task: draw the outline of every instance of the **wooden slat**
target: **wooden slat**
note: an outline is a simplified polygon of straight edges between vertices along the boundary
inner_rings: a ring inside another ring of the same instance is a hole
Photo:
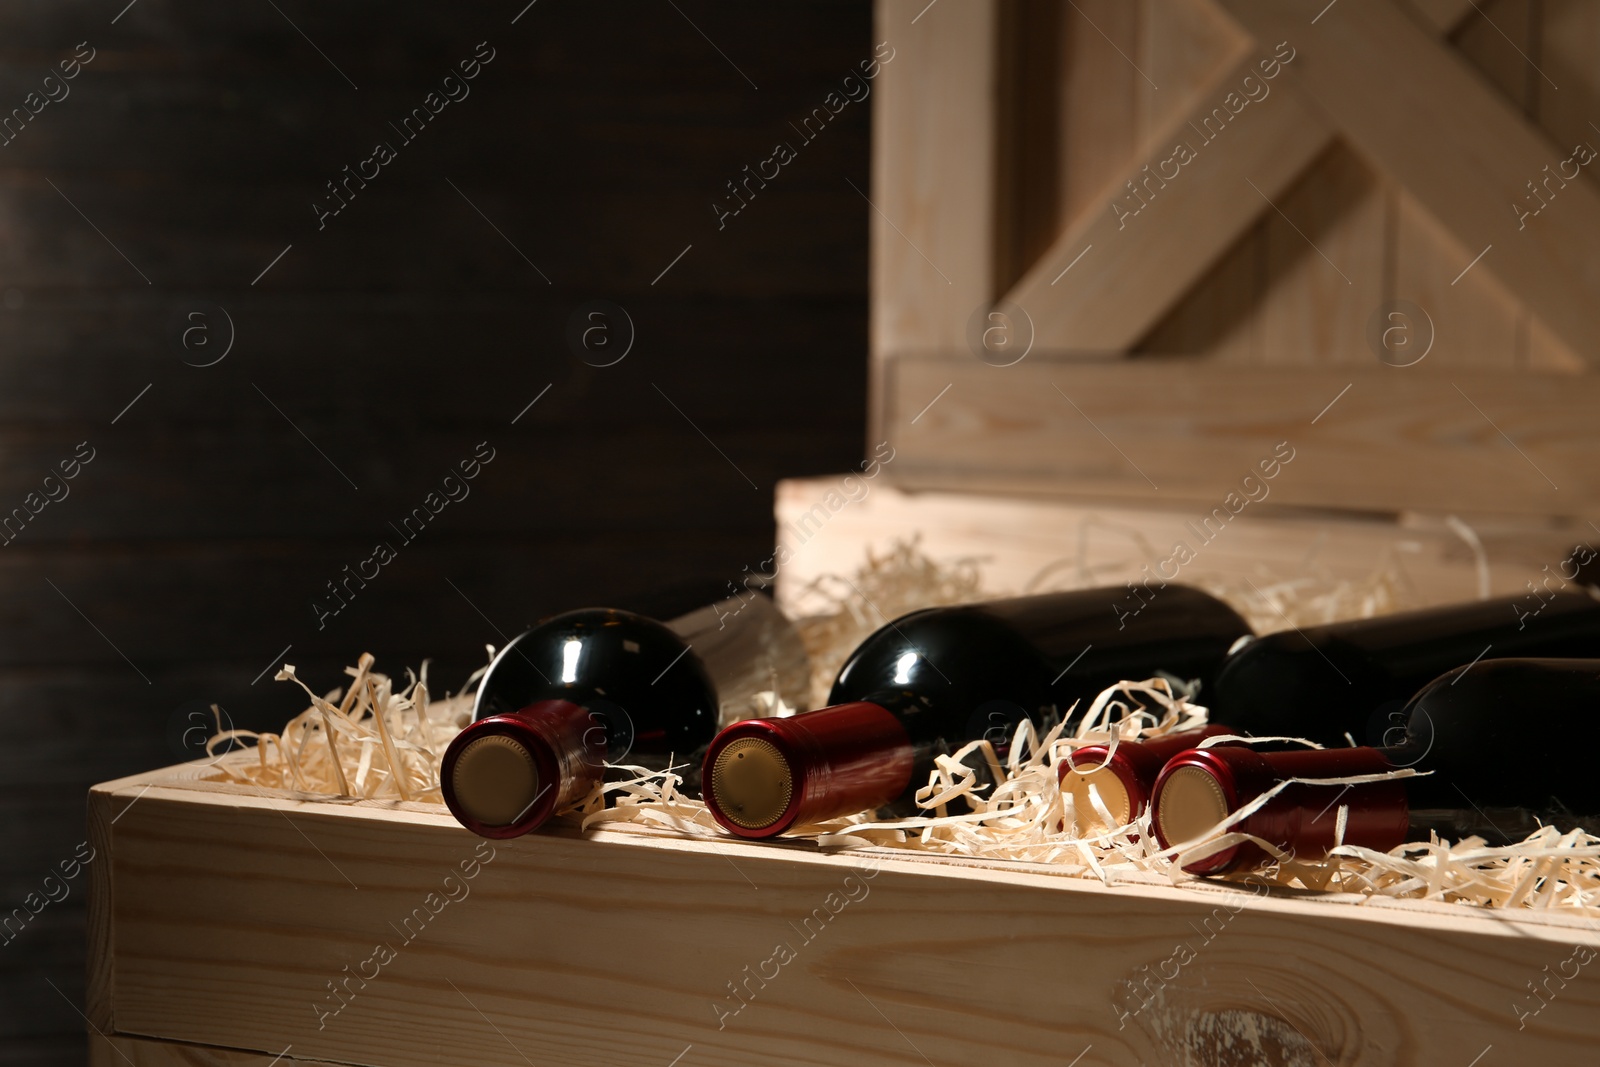
[[[889,42],[894,54],[879,73],[873,98],[872,206],[860,205],[870,217],[872,346],[875,353],[963,346],[969,315],[992,298],[996,271],[994,231],[998,76],[998,5],[992,0],[929,7],[914,0],[885,0],[877,6],[877,40]]]
[[[1059,1064],[1093,1046],[1093,1062],[1122,1067],[1148,1062],[1215,1062],[1220,1044],[1255,1034],[1310,1060],[1312,1047],[1347,1067],[1419,1067],[1444,1057],[1466,1063],[1490,1043],[1513,1042],[1530,1057],[1554,1058],[1583,1032],[1600,1001],[1590,987],[1575,983],[1518,1031],[1516,1015],[1501,1009],[1550,958],[1563,959],[1586,931],[1564,919],[1488,916],[1436,905],[1351,906],[1205,887],[1105,886],[999,865],[872,857],[878,868],[863,880],[863,855],[820,855],[808,848],[599,833],[586,840],[557,830],[484,847],[443,814],[154,786],[114,825],[115,1018],[122,1033],[342,1062],[417,1067],[451,1059],[489,1066],[542,1062],[666,1063],[692,1049],[695,1064],[795,1067],[849,1062],[874,1067],[918,1061]],[[395,927],[481,848],[487,857],[471,881],[409,940]],[[1135,982],[1186,941],[1200,946],[1158,999],[1136,1012]],[[318,1013],[347,963],[369,975],[335,1016]],[[383,942],[395,952],[376,974],[364,963]],[[125,803],[148,782],[103,789]],[[195,912],[194,898],[229,901],[227,910]],[[792,960],[772,966],[777,945],[789,945]],[[743,1008],[730,989],[750,982]],[[1034,979],[1010,981],[1020,963]]]
[[[1247,42],[1234,23],[1207,0],[1145,0],[1141,7],[1141,47],[1137,53],[1159,90],[1140,79],[1135,87],[1140,93],[1139,129],[1146,131],[1162,128],[1193,103],[1197,94]],[[1139,348],[1163,353],[1204,352],[1210,361],[1249,363],[1258,354],[1255,306],[1260,290],[1259,228],[1251,228],[1208,269],[1141,342]],[[1083,95],[1082,106],[1093,107],[1099,96],[1092,91]]]
[[[1452,27],[1458,24],[1467,16],[1474,12],[1477,0],[1407,0],[1411,8],[1421,17],[1425,24],[1437,27]]]
[[[1103,211],[1102,191],[1124,170],[1141,145],[1145,126],[1142,104],[1149,87],[1129,57],[1141,56],[1141,34],[1147,23],[1141,4],[1121,0],[1087,0],[1062,9],[1060,123],[1055,140],[1059,160],[1057,230],[1076,222],[1087,212]]]
[[[1255,304],[1266,287],[1265,271],[1267,219],[1250,228],[1141,341],[1135,352],[1165,355],[1192,354],[1209,362],[1236,365],[1256,365],[1265,362]]]
[[[1208,145],[1187,124],[1209,113],[1247,74],[1256,73],[1257,54],[1252,52],[1225,67],[1197,93],[1195,106],[1150,136],[1156,149],[1129,171],[1118,175],[1101,193],[1102,207],[1073,223],[1005,298],[1025,309],[1034,323],[1037,350],[1125,350],[1137,342],[1266,207],[1243,179],[1247,175],[1270,197],[1282,192],[1326,145],[1327,131],[1318,116],[1291,93],[1277,92],[1244,112]],[[1197,155],[1136,217],[1121,217],[1110,205],[1132,195],[1124,186],[1144,164],[1167,158],[1181,140],[1197,149]]]
[[[888,433],[898,452],[888,474],[898,486],[1102,495],[1150,501],[1189,500],[1216,506],[1281,441],[1288,440],[1299,456],[1272,490],[1278,503],[1388,511],[1471,511],[1531,516],[1580,515],[1600,504],[1600,475],[1593,462],[1591,413],[1600,401],[1600,383],[1589,378],[1468,371],[1453,375],[1407,375],[1401,368],[1230,368],[1196,365],[1192,361],[1141,359],[1129,365],[1092,365],[1030,358],[1010,368],[992,368],[972,360],[897,361]],[[920,407],[948,384],[949,392],[911,426]],[[1311,421],[1349,385],[1350,389],[1315,425]]]
[[[1005,60],[999,67],[997,95],[995,242],[997,288],[1006,289],[1044,251],[1059,228],[1060,200],[1058,193],[1066,166],[1061,146],[1073,101],[1062,72],[1070,39],[1066,26],[1071,10],[1055,0],[1020,0],[1000,6],[997,46]]]
[[[1541,127],[1561,146],[1575,146],[1580,143],[1600,147],[1600,132],[1593,123],[1600,122],[1600,7],[1585,0],[1544,0],[1535,8],[1533,35],[1537,36],[1536,70],[1529,68],[1529,93]],[[1575,371],[1584,367],[1584,361],[1535,317],[1524,313],[1521,328],[1525,363],[1537,369]],[[1579,176],[1592,184],[1600,179],[1587,167]]]
[[[1264,290],[1256,311],[1262,351],[1272,354],[1273,365],[1370,365],[1376,358],[1365,339],[1368,319],[1384,298],[1387,238],[1386,200],[1382,187],[1370,170],[1342,145],[1334,145],[1275,203],[1265,218]]]
[[[304,1059],[292,1054],[292,1048],[275,1053],[245,1051],[116,1035],[105,1038],[91,1037],[89,1047],[90,1067],[340,1067],[325,1061]]]
[[[1290,92],[1277,92],[1242,113],[1228,131],[1226,145],[1204,146],[1201,155],[1138,216],[1119,229],[1114,212],[1086,216],[1070,227],[1007,297],[1032,315],[1040,349],[1125,350],[1144,338],[1267,209],[1245,179],[1275,200],[1329,144],[1333,134],[1318,111]],[[1142,175],[1142,164],[1168,157],[1177,138],[1193,137],[1187,122],[1200,122],[1255,66],[1263,45],[1246,47],[1236,63],[1196,90],[1178,117],[1147,141],[1154,149],[1113,180],[1101,194],[1106,204],[1126,191],[1123,182]],[[1431,4],[1419,13],[1432,33],[1443,34],[1472,9],[1458,4]],[[1051,284],[1085,247],[1095,246],[1079,265],[1089,267],[1063,292],[1067,279]]]
[[[985,590],[995,595],[1025,594],[1037,579],[1048,588],[1118,584],[1142,580],[1140,569],[1165,559],[1175,541],[1191,539],[1196,510],[1077,500],[1005,497],[977,493],[911,492],[876,483],[864,497],[819,522],[818,506],[846,489],[837,478],[793,479],[780,484],[776,507],[780,543],[790,554],[776,581],[779,600],[793,615],[823,610],[805,591],[814,579],[853,574],[871,552],[882,554],[896,542],[917,538],[920,550],[936,560],[977,559]],[[1220,582],[1232,587],[1314,575],[1360,587],[1389,566],[1404,577],[1402,593],[1416,607],[1470,600],[1480,595],[1476,562],[1465,542],[1439,518],[1409,517],[1404,521],[1277,508],[1274,484],[1258,516],[1247,513],[1183,568],[1183,582]],[[1566,558],[1575,542],[1595,542],[1590,528],[1546,529],[1523,522],[1494,522],[1475,517],[1472,526],[1486,548],[1490,595],[1518,595],[1554,561]],[[1293,463],[1280,477],[1294,477]]]
[[[1521,231],[1510,207],[1525,183],[1567,155],[1532,127],[1460,57],[1439,44],[1399,9],[1389,4],[1346,4],[1334,9],[1307,35],[1301,5],[1292,8],[1265,0],[1218,0],[1260,39],[1291,39],[1304,48],[1305,62],[1287,66],[1285,75],[1311,95],[1365,157],[1418,198],[1465,249],[1491,250],[1480,264],[1544,319],[1547,326],[1588,360],[1600,359],[1600,325],[1591,312],[1600,290],[1600,262],[1589,247],[1589,235],[1600,231],[1600,195],[1588,183],[1570,182],[1553,205]]]
[[[1330,331],[1328,297],[1340,295],[1323,284],[1337,278],[1317,277],[1315,260],[1302,265],[1308,274],[1287,281],[1276,263],[1266,267],[1266,300],[1258,311],[1258,260],[1268,253],[1252,234],[1220,261],[1138,347],[1158,355],[1202,351],[1209,363],[1262,363],[1261,333],[1281,359],[1362,363],[1373,356],[1362,335],[1376,301],[1367,293],[1346,308],[1337,327]],[[1387,227],[1379,231],[1374,191],[1363,194],[1362,225],[1347,217],[1333,225],[1344,236],[1349,256],[1370,266],[1385,247],[1392,264],[1375,263],[1387,280],[1384,298],[1406,298],[1427,310],[1434,326],[1434,348],[1422,370],[1433,371],[1470,366],[1514,366],[1523,361],[1530,331],[1525,313],[1488,272],[1473,272],[1450,285],[1472,255],[1434,221],[1420,202],[1390,183]],[[1426,20],[1443,30],[1470,16],[1458,36],[1460,49],[1522,107],[1538,76],[1517,48],[1531,54],[1522,0],[1487,6],[1481,15],[1465,0],[1430,6]],[[1572,371],[1582,365],[1555,341],[1555,353],[1527,360],[1534,369]],[[1277,234],[1278,252],[1310,249],[1270,210],[1263,225]],[[1319,164],[1302,179],[1302,186],[1324,186],[1334,180]],[[1521,36],[1511,44],[1495,29]],[[1293,221],[1310,231],[1297,213]],[[1321,237],[1317,244],[1333,253]],[[1550,335],[1539,327],[1540,341]],[[1348,256],[1330,254],[1341,263]]]
[[[1539,94],[1535,84],[1541,78],[1534,66],[1539,48],[1534,24],[1539,0],[1487,0],[1479,6],[1452,37],[1457,49],[1474,67],[1488,78],[1521,113],[1531,116],[1536,114]]]
[[[1138,94],[1138,128],[1142,133],[1163,127],[1190,106],[1195,94],[1212,80],[1219,67],[1235,57],[1248,41],[1235,24],[1208,0],[1143,0],[1137,5],[1139,13],[1139,40],[1137,49],[1128,49],[1129,55],[1137,55],[1151,82],[1138,77],[1133,87]],[[1085,93],[1085,105],[1094,99],[1096,94],[1091,89]]]
[[[1524,314],[1521,319],[1522,333],[1521,343],[1524,347],[1526,366],[1537,371],[1575,374],[1587,371],[1587,364],[1574,353],[1572,349],[1550,331],[1541,320],[1534,316]]]
[[[1490,273],[1473,271],[1451,284],[1473,255],[1433,220],[1423,205],[1401,189],[1394,193],[1394,282],[1391,296],[1408,300],[1426,310],[1433,329],[1433,349],[1414,369],[1430,373],[1450,372],[1463,367],[1495,367],[1509,369],[1519,365],[1519,327],[1523,314],[1519,306]]]
[[[1426,213],[1426,205],[1403,193],[1399,196],[1395,258],[1398,295],[1406,295],[1428,309],[1435,322],[1438,352],[1450,363],[1508,367],[1526,364],[1544,370],[1541,364],[1527,359],[1527,336],[1532,316],[1507,294],[1490,272],[1473,272],[1454,285],[1446,285],[1477,252],[1465,249]],[[1495,0],[1480,5],[1452,38],[1459,52],[1525,115],[1536,115],[1539,76],[1533,65],[1540,50],[1535,25],[1536,0]]]
[[[1600,124],[1600,6],[1586,0],[1542,0],[1536,13],[1540,48],[1537,58],[1540,70],[1552,80],[1546,83],[1538,72],[1532,72],[1539,123],[1551,134],[1556,144],[1570,147],[1583,141],[1600,147],[1600,134],[1591,123]],[[1586,175],[1590,181],[1600,180],[1593,173]],[[1552,81],[1559,89],[1551,89]]]

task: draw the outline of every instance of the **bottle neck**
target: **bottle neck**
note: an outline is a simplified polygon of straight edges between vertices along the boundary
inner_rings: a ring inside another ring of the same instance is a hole
[[[1574,586],[1572,590],[1486,600],[1324,625],[1302,631],[1314,643],[1328,640],[1358,651],[1377,669],[1401,688],[1395,695],[1403,700],[1443,673],[1482,656],[1487,648],[1494,658],[1538,656],[1572,657],[1592,654],[1600,633],[1600,598],[1591,588]]]
[[[915,766],[912,743],[898,719],[876,703],[857,702],[779,719],[747,720],[722,731],[707,750],[703,765],[704,799],[715,820],[735,835],[748,838],[769,838],[795,828],[852,813],[875,810],[901,797],[912,786]]]
[[[1026,708],[1015,700],[968,697],[943,686],[929,686],[917,692],[906,689],[882,690],[867,695],[862,699],[885,710],[898,721],[909,743],[913,770],[908,785],[886,804],[899,816],[923,814],[914,802],[914,794],[935,768],[938,757],[951,756],[972,742],[986,741],[1001,766],[1009,760],[1014,739],[1024,723],[1031,722],[1036,737],[1043,737],[1061,721],[1061,713],[1053,704]],[[962,764],[976,776],[975,788],[981,791],[996,785],[987,754],[980,750],[965,756]]]
[[[1303,858],[1319,858],[1336,845],[1354,845],[1385,852],[1407,841],[1410,809],[1406,787],[1401,779],[1362,781],[1397,770],[1383,749],[1359,748],[1260,752],[1246,746],[1225,744],[1180,754],[1167,764],[1156,784],[1152,804],[1155,832],[1164,849],[1200,841],[1226,820],[1227,828],[1266,841],[1279,849]],[[1247,841],[1188,864],[1184,869],[1197,874],[1216,874],[1265,861],[1271,854]],[[1239,818],[1234,815],[1287,780],[1291,781],[1256,810]]]
[[[452,740],[443,757],[440,772],[441,791],[447,807],[460,823],[481,836],[500,839],[519,836],[539,827],[560,809],[582,798],[600,780],[609,750],[605,730],[597,724],[590,709],[566,700],[544,700],[513,713],[492,716],[472,722]]]
[[[1267,752],[1226,744],[1178,755],[1163,769],[1154,792],[1155,827],[1164,848],[1178,845],[1208,830],[1286,780],[1295,779],[1259,808],[1228,826],[1304,858],[1319,858],[1337,844],[1387,852],[1409,841],[1427,841],[1431,832],[1450,842],[1479,837],[1492,847],[1514,844],[1546,824],[1564,831],[1593,824],[1594,813],[1574,813],[1539,796],[1526,795],[1522,804],[1508,804],[1484,791],[1485,804],[1473,799],[1471,786],[1452,777],[1417,739],[1389,748],[1356,748]],[[1214,874],[1264,861],[1270,854],[1251,843],[1242,843],[1187,866],[1191,873]],[[1414,776],[1378,778],[1405,768],[1419,772]]]
[[[1413,695],[1446,672],[1474,662],[1476,672],[1493,659],[1536,656],[1565,657],[1592,656],[1600,644],[1600,601],[1587,587],[1581,591],[1551,592],[1542,597],[1507,597],[1364,619],[1352,620],[1267,635],[1232,655],[1220,675],[1212,707],[1214,718],[1256,735],[1292,734],[1332,746],[1346,744],[1346,734],[1358,744],[1383,745],[1398,737],[1407,720],[1402,710]]]

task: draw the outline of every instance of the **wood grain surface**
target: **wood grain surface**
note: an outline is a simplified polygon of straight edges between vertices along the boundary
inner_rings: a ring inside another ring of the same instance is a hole
[[[326,1062],[303,1059],[292,1054],[292,1046],[275,1054],[234,1050],[182,1043],[116,1036],[91,1038],[89,1067],[246,1067],[336,1067]]]
[[[1178,114],[1149,136],[1153,154],[1120,172],[1100,191],[1098,210],[1081,214],[1004,298],[1028,311],[1041,349],[1126,350],[1144,336],[1266,206],[1243,179],[1247,174],[1268,197],[1277,197],[1327,145],[1327,131],[1317,113],[1291,94],[1277,93],[1263,101],[1258,114],[1245,113],[1219,137],[1218,146],[1200,144],[1197,155],[1134,216],[1112,210],[1112,203],[1140,204],[1124,183],[1145,178],[1142,167],[1170,157],[1179,141],[1200,142],[1190,129],[1249,75],[1264,56],[1247,50],[1193,91],[1191,111]]]
[[[1543,217],[1521,226],[1512,208],[1525,184],[1573,153],[1571,145],[1559,145],[1532,124],[1460,56],[1434,44],[1428,33],[1395,4],[1352,4],[1305,33],[1314,4],[1287,5],[1256,0],[1219,0],[1222,6],[1260,39],[1304,40],[1305,63],[1285,67],[1290,82],[1314,97],[1350,142],[1386,174],[1427,203],[1430,212],[1463,247],[1497,253],[1485,266],[1577,353],[1592,361],[1600,351],[1600,335],[1591,312],[1595,293],[1600,290],[1600,268],[1583,235],[1600,231],[1600,194],[1588,180],[1566,183]]]
[[[976,560],[985,590],[999,596],[1021,594],[1037,588],[1114,586],[1146,580],[1140,569],[1167,559],[1175,541],[1194,542],[1192,524],[1208,514],[1200,509],[1114,502],[930,491],[908,492],[883,484],[817,523],[818,508],[843,495],[841,480],[822,478],[781,482],[776,506],[780,543],[790,553],[777,578],[777,596],[790,613],[804,615],[823,608],[806,590],[818,578],[853,574],[869,553],[884,555],[896,542],[916,540],[920,551],[938,561]],[[1182,569],[1182,582],[1218,581],[1240,589],[1245,584],[1314,579],[1320,589],[1341,581],[1362,589],[1379,573],[1393,571],[1408,602],[1418,607],[1472,600],[1481,593],[1476,559],[1468,544],[1438,517],[1413,514],[1389,517],[1276,507],[1271,496],[1244,513]],[[1489,595],[1525,595],[1527,582],[1543,580],[1544,568],[1567,557],[1575,543],[1594,543],[1594,532],[1581,523],[1557,527],[1472,516],[1472,527],[1485,549]],[[1292,464],[1280,477],[1293,476]]]
[[[964,335],[969,314],[991,299],[996,285],[996,248],[992,239],[996,188],[997,103],[1000,93],[996,46],[999,31],[998,4],[991,0],[972,0],[921,19],[916,0],[886,0],[876,5],[875,34],[894,48],[894,59],[882,67],[874,100],[871,203],[860,206],[869,215],[873,260],[870,286],[874,345],[918,348],[947,346]]]
[[[1591,377],[1478,371],[1411,373],[1424,367],[1216,367],[1183,360],[1144,359],[1109,366],[1030,357],[1011,367],[991,367],[971,358],[894,361],[888,433],[898,451],[889,478],[901,487],[978,489],[1217,504],[1281,442],[1289,442],[1297,457],[1273,486],[1278,504],[1383,511],[1481,512],[1541,518],[1590,514],[1600,500],[1600,485],[1592,461],[1592,406],[1600,402],[1600,386]]]
[[[787,1065],[989,1062],[999,1064],[1304,1063],[1398,1067],[1469,1061],[1489,1046],[1523,1062],[1554,1060],[1590,1038],[1599,999],[1589,983],[1571,982],[1520,1030],[1514,1011],[1528,981],[1595,939],[1592,925],[1417,905],[1370,906],[1212,886],[1102,885],[999,865],[818,854],[810,848],[559,831],[483,846],[440,811],[377,804],[300,802],[238,790],[165,787],[159,774],[108,784],[93,795],[111,817],[111,1012],[117,1034],[386,1067],[458,1062],[485,1064],[561,1063]],[[327,984],[362,971],[336,1000]],[[381,966],[370,963],[380,945],[393,949]]]

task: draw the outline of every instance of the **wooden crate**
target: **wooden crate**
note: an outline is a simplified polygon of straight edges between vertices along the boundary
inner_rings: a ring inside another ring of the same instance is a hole
[[[89,1019],[93,1065],[260,1067],[331,1063],[394,1067],[588,1064],[703,1067],[948,1064],[1090,1065],[1450,1065],[1564,1062],[1593,1048],[1600,984],[1569,977],[1593,956],[1594,926],[1562,918],[1197,885],[1123,884],[1109,887],[1024,865],[868,853],[823,856],[806,844],[691,840],[617,832],[549,832],[492,844],[473,837],[436,805],[292,798],[208,780],[191,764],[103,784],[90,793],[93,888]]]
[[[1197,547],[1176,580],[1239,586],[1308,577],[1320,589],[1342,580],[1361,587],[1381,572],[1391,575],[1409,605],[1419,607],[1458,602],[1486,595],[1516,597],[1555,573],[1576,544],[1596,544],[1600,538],[1589,524],[1478,517],[1462,528],[1437,515],[1382,516],[1278,507],[1272,497],[1245,509],[1203,545],[1194,533],[1195,525],[1209,514],[1205,507],[1009,496],[975,492],[905,491],[881,479],[841,477],[785,480],[778,485],[775,509],[782,566],[775,567],[778,601],[794,615],[821,609],[805,592],[816,578],[853,574],[869,552],[884,553],[896,542],[916,538],[922,552],[937,560],[978,559],[986,589],[998,594],[1020,594],[1041,578],[1048,587],[1114,586],[1143,580],[1142,569],[1160,563],[1178,539]],[[1481,545],[1481,559],[1467,539],[1470,535]]]
[[[1360,0],[1077,0],[1073,4],[979,1],[929,8],[924,0],[877,0],[877,37],[894,45],[874,89],[870,441],[891,440],[899,455],[888,476],[903,487],[1066,494],[1190,503],[1215,501],[1279,441],[1290,441],[1303,458],[1279,488],[1279,502],[1368,512],[1461,511],[1533,518],[1590,515],[1600,498],[1592,456],[1600,330],[1592,311],[1600,289],[1591,237],[1600,230],[1600,191],[1591,165],[1535,218],[1518,218],[1520,197],[1579,144],[1600,144],[1593,107],[1600,81],[1600,8],[1588,0]],[[1397,321],[1425,358],[1390,350],[1382,325]],[[1173,164],[1180,143],[1194,158]]]
[[[1561,81],[1600,83],[1589,48],[1599,17],[1588,0],[1486,2],[1365,0],[1080,0],[1072,5],[879,0],[877,37],[893,46],[873,89],[871,438],[898,450],[869,494],[791,534],[829,495],[821,483],[785,483],[779,497],[782,597],[816,574],[849,572],[864,546],[919,529],[933,554],[994,554],[993,585],[1017,589],[1041,566],[1073,556],[1085,527],[1096,579],[1123,581],[1113,542],[1131,529],[1163,549],[1170,532],[1217,503],[1282,440],[1302,457],[1185,575],[1236,579],[1318,555],[1331,573],[1357,579],[1393,547],[1423,604],[1520,589],[1584,538],[1600,489],[1591,461],[1599,284],[1588,242],[1600,217],[1593,167],[1527,236],[1504,202],[1586,130],[1582,92],[1543,93],[1521,57],[1560,60]],[[213,782],[187,766],[108,783],[92,791],[91,1025],[94,1064],[621,1065],[1054,1064],[1479,1066],[1592,1060],[1600,987],[1583,977],[1599,943],[1594,924],[1564,917],[1151,881],[1106,886],[1025,865],[887,854],[823,855],[807,844],[560,830],[484,846],[433,805],[292,798]],[[1284,38],[1299,56],[1230,133],[1125,228],[1113,202]],[[1372,315],[1401,298],[1433,315],[1438,351],[1412,368],[1383,365],[1365,336]],[[1035,344],[1023,363],[977,359],[971,324],[990,309],[1028,312]],[[1486,581],[1444,515],[1467,512],[1493,566]]]

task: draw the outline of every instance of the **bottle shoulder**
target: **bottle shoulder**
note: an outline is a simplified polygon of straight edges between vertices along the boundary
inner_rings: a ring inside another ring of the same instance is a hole
[[[684,641],[661,622],[625,611],[599,608],[573,611],[550,617],[501,648],[480,684],[474,708],[474,719],[515,711],[538,700],[562,699],[591,709],[642,745],[662,744],[685,754],[714,736],[718,712],[716,691],[702,663]]]
[[[888,692],[933,693],[993,684],[1007,674],[1031,679],[1043,670],[1037,651],[1003,620],[973,605],[925,609],[889,622],[870,635],[850,654],[837,676],[828,701],[830,705]]]
[[[1086,705],[1105,686],[1163,672],[1209,685],[1228,648],[1251,629],[1229,605],[1195,588],[1171,585],[1153,590],[1133,608],[1121,602],[1131,594],[1116,588],[1094,588],[918,611],[882,626],[858,647],[838,674],[829,702],[858,699],[881,687],[969,688],[973,703],[991,699],[1011,700],[1026,707]]]

